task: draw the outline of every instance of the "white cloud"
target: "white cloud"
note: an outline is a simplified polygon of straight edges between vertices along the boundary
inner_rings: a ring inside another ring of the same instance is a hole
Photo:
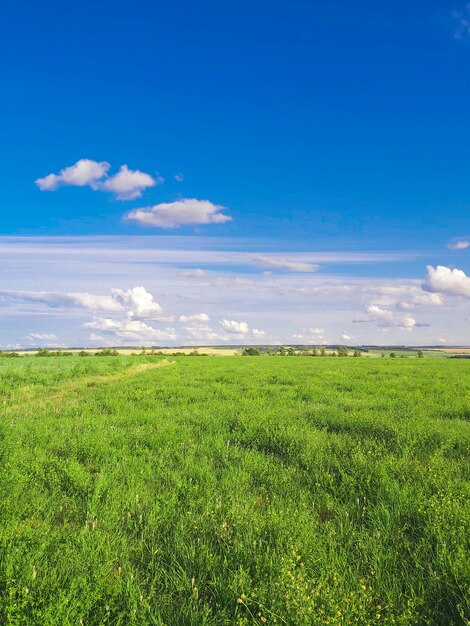
[[[204,323],[210,321],[210,319],[208,315],[204,313],[199,313],[201,314],[186,315],[182,315],[179,317],[179,321],[183,323]]]
[[[53,333],[32,333],[28,334],[27,339],[31,340],[31,341],[35,340],[42,341],[56,340],[59,338]]]
[[[461,240],[449,243],[447,247],[450,249],[455,250],[462,250],[466,249],[470,247],[470,241],[466,240]]]
[[[71,308],[76,307],[83,308],[93,311],[126,312],[127,317],[141,319],[151,319],[155,321],[165,322],[172,321],[173,316],[165,315],[161,306],[154,300],[153,295],[142,286],[136,286],[125,291],[121,289],[111,289],[111,296],[76,292],[62,294],[53,292],[14,291],[8,290],[0,291],[0,297],[7,299],[29,302],[41,303],[51,307]]]
[[[258,255],[252,258],[252,262],[257,265],[259,265],[264,268],[269,268],[282,270],[286,270],[292,272],[313,272],[317,271],[319,267],[318,265],[307,262],[298,261],[284,257],[280,257],[276,255]]]
[[[376,321],[379,326],[387,328],[396,327],[411,332],[416,325],[416,320],[409,316],[396,313],[380,307],[376,305],[369,305],[367,308],[367,313]]]
[[[88,186],[94,190],[112,192],[119,200],[128,200],[141,197],[143,190],[165,182],[161,176],[154,178],[150,175],[139,170],[130,170],[127,165],[122,165],[117,173],[108,178],[108,173],[111,166],[107,161],[99,162],[88,159],[81,159],[73,165],[62,170],[57,174],[50,174],[43,178],[39,178],[35,182],[41,191],[54,191],[63,186],[77,186],[81,187]]]
[[[223,319],[219,322],[222,327],[225,330],[233,336],[234,338],[246,340],[250,338],[257,340],[264,338],[266,334],[264,330],[256,329],[257,328],[250,329],[250,328],[247,322],[243,321],[239,322],[234,320]]]
[[[184,175],[182,173],[178,173],[174,175],[174,179],[178,182],[183,182],[184,178]]]
[[[7,299],[44,304],[50,307],[62,307],[66,308],[79,307],[94,310],[118,311],[122,310],[122,305],[111,296],[98,295],[94,294],[73,292],[64,294],[51,292],[18,291],[4,290],[0,292],[0,297]]]
[[[427,268],[427,276],[423,284],[423,289],[428,292],[445,294],[470,297],[470,278],[461,270],[456,268],[452,269],[445,266],[438,266],[434,267],[429,265]]]
[[[206,275],[206,273],[203,269],[197,268],[198,269],[188,270],[184,270],[180,272],[178,274],[180,278],[200,278]]]
[[[167,312],[188,315],[204,312],[214,321],[207,324],[218,335],[230,338],[230,343],[289,343],[294,333],[304,335],[295,342],[318,345],[325,341],[338,343],[343,332],[350,335],[359,331],[351,322],[354,318],[368,319],[360,328],[361,343],[380,344],[384,339],[383,330],[387,330],[387,343],[413,343],[413,336],[419,345],[436,344],[436,337],[448,337],[450,342],[469,344],[468,299],[430,293],[443,302],[440,306],[431,305],[422,288],[420,278],[394,278],[374,275],[363,267],[359,275],[353,274],[355,261],[350,254],[344,257],[334,255],[318,258],[316,252],[297,252],[294,242],[284,241],[282,257],[303,262],[346,263],[347,272],[299,273],[274,271],[270,276],[246,271],[247,258],[272,254],[273,244],[277,248],[282,242],[191,236],[171,236],[163,231],[163,235],[70,237],[0,237],[0,255],[2,266],[0,289],[10,290],[0,297],[0,344],[23,342],[29,332],[55,332],[65,345],[85,345],[90,332],[80,326],[96,317],[136,320],[134,307],[113,296],[111,289],[120,287],[124,293],[131,287],[144,285],[164,311],[150,313],[159,320],[158,325],[144,316],[143,321],[156,328],[175,327],[178,331],[177,342],[188,341],[183,326],[194,327],[194,323],[161,323]],[[414,333],[406,333],[398,327],[377,326],[376,319],[362,312],[370,304],[418,320]],[[257,340],[250,333],[241,341],[218,325],[221,319],[245,321],[252,327],[265,330],[269,338]],[[202,277],[180,278],[180,271],[204,268]],[[323,340],[303,332],[307,327],[324,328]],[[428,330],[419,324],[418,311],[425,311]],[[373,266],[379,257],[370,254],[369,263]],[[396,308],[404,302],[417,308]],[[55,286],[50,292],[51,276]]]
[[[146,323],[139,320],[119,319],[96,317],[91,321],[83,324],[83,328],[88,328],[110,334],[121,340],[130,341],[172,341],[176,340],[176,335],[175,330],[171,328],[167,328],[163,330],[156,329]]]
[[[321,338],[323,338],[324,332],[325,332],[323,328],[308,328],[303,331],[310,335],[316,335],[320,337]]]
[[[163,315],[163,309],[154,299],[153,295],[142,286],[138,286],[124,291],[120,289],[111,289],[113,298],[123,307],[127,309],[127,315],[129,318],[148,319],[152,319],[155,321],[164,321],[162,322],[172,321],[172,316]]]
[[[142,191],[148,188],[164,182],[163,177],[154,178],[148,174],[138,170],[130,170],[127,165],[122,165],[118,173],[108,178],[100,184],[100,189],[114,193],[119,200],[129,200],[138,198],[142,196]]]
[[[86,186],[94,187],[99,180],[106,176],[108,171],[111,166],[108,162],[98,162],[88,159],[81,159],[72,166],[62,169],[59,174],[50,174],[43,178],[38,178],[35,182],[41,191],[54,191],[59,187],[64,185],[81,187]]]
[[[211,328],[206,324],[193,324],[195,325],[185,326],[183,329],[192,342],[196,341],[199,342],[211,342],[226,341],[230,338],[228,336],[219,334]]]
[[[352,339],[352,337],[346,333],[344,333],[341,335],[341,339],[345,341],[348,341]]]
[[[142,225],[149,226],[153,226],[165,229],[177,228],[187,225],[194,225],[224,223],[233,219],[220,211],[226,210],[224,206],[214,204],[207,200],[187,199],[183,199],[172,202],[159,204],[149,207],[139,208],[129,212],[126,216],[127,220],[132,220]]]
[[[242,321],[243,322],[239,322],[232,320],[222,319],[219,324],[227,331],[234,334],[243,335],[247,335],[249,332],[249,327],[247,323]]]
[[[419,289],[411,289],[411,296],[410,300],[401,302],[397,304],[397,308],[405,310],[410,309],[419,306],[441,306],[444,302],[442,296],[438,293],[434,293],[426,291]]]

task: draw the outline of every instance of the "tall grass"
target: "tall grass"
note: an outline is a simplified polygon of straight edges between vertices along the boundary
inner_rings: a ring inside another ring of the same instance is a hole
[[[454,625],[468,623],[469,562],[468,553],[469,521],[470,371],[466,362],[440,360],[282,359],[234,357],[176,358],[171,366],[135,369],[137,364],[157,362],[153,357],[94,358],[64,357],[57,360],[27,358],[0,364],[0,625],[158,625],[339,624]]]

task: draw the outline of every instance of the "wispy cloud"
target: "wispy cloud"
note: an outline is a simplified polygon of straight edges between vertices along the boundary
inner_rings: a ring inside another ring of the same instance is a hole
[[[125,216],[127,220],[134,221],[141,225],[169,229],[178,228],[182,226],[186,226],[210,224],[218,224],[228,222],[233,219],[224,213],[225,207],[214,204],[207,200],[200,200],[192,198],[188,198],[168,203],[161,203],[150,207],[138,208],[130,212]]]
[[[87,186],[96,191],[104,191],[113,193],[118,200],[129,200],[141,197],[145,189],[163,183],[164,179],[160,175],[155,178],[148,174],[139,170],[130,170],[127,165],[122,165],[117,173],[111,176],[108,175],[111,165],[105,161],[99,162],[88,159],[80,159],[74,165],[64,168],[57,174],[50,174],[42,178],[38,178],[35,182],[41,191],[54,191],[63,186],[74,186],[83,187]]]
[[[435,343],[436,336],[458,336],[461,342],[468,343],[468,299],[448,296],[441,285],[438,291],[423,291],[421,278],[387,278],[375,275],[377,262],[401,260],[406,253],[366,252],[292,252],[283,241],[284,252],[271,252],[272,241],[250,241],[203,237],[162,236],[102,237],[0,238],[3,283],[0,287],[0,342],[4,345],[21,341],[31,332],[57,334],[65,345],[85,345],[90,332],[105,339],[101,343],[120,344],[222,343],[291,342],[294,334],[302,335],[302,342],[317,344],[340,340],[342,333],[352,336],[348,329],[354,319],[370,322],[358,326],[356,342],[383,343],[382,332],[387,329],[389,342],[403,342],[403,316],[415,319],[413,341]],[[325,272],[295,272],[291,268],[273,270],[269,276],[262,273],[259,256],[310,264],[323,263]],[[379,312],[363,314],[370,305],[395,315],[393,327],[378,323]],[[158,339],[156,334],[140,325],[126,326],[127,321],[140,321],[152,328],[173,334],[166,326],[174,329],[177,339]],[[115,320],[112,325],[101,322],[108,330],[83,328],[82,324],[102,319]],[[219,320],[247,324],[250,332],[243,334],[245,328],[232,326],[233,333],[220,325]],[[121,330],[151,339],[132,340],[112,332]],[[362,265],[358,275],[353,275],[352,264],[370,263],[371,271]],[[53,274],[55,289],[49,292],[50,278]],[[423,320],[432,325],[429,331],[424,331]],[[339,264],[347,265],[344,274],[338,271]],[[256,337],[255,329],[267,334]],[[326,266],[334,262],[334,273]]]
[[[33,341],[56,341],[58,338],[56,334],[52,333],[29,333],[27,337],[28,340]]]
[[[463,240],[460,240],[449,243],[447,247],[452,250],[462,250],[466,249],[470,247],[470,241],[465,239],[461,239]]]
[[[453,10],[453,16],[457,22],[457,27],[454,33],[454,37],[459,40],[464,38],[470,36],[470,3],[468,3],[463,10]]]
[[[313,263],[291,259],[285,257],[272,255],[259,255],[252,257],[251,262],[263,268],[267,268],[287,271],[292,272],[313,272],[319,270],[319,265]]]

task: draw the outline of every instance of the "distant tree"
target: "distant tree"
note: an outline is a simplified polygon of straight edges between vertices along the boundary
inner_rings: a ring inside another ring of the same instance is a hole
[[[337,352],[335,351],[334,350],[331,354],[332,357],[334,357],[338,356]]]
[[[389,358],[396,358],[396,354],[393,352],[391,352],[389,356],[391,357]]]
[[[296,356],[297,354],[297,353],[294,347],[289,347],[287,351],[287,355],[290,356]]]
[[[311,356],[318,356],[318,350],[315,348],[313,348],[311,352]]]
[[[353,357],[360,357],[362,356],[362,352],[359,350],[355,349],[353,353]]]
[[[286,356],[286,350],[284,346],[281,346],[279,350],[279,355],[282,356]]]
[[[325,355],[326,357],[326,352],[325,348],[321,348],[320,351],[320,356],[324,357]]]
[[[384,352],[383,354],[382,352],[381,357],[384,358],[385,356]]]
[[[418,351],[417,358],[424,358],[424,355],[423,351],[419,350],[421,351]]]
[[[339,346],[337,350],[338,356],[345,357],[347,357],[349,352],[349,349],[346,347],[348,346]]]
[[[11,351],[6,351],[0,350],[0,357],[3,358],[19,358],[20,356],[21,355],[17,352]]]
[[[258,348],[254,347],[247,347],[249,348],[245,348],[242,353],[243,356],[259,356],[261,355],[261,351]]]
[[[51,352],[48,350],[43,348],[38,350],[36,354],[37,357],[47,357],[51,356]]]
[[[81,357],[87,357],[92,355],[88,352],[84,350],[82,350],[78,352],[78,356]]]
[[[103,349],[96,352],[95,352],[94,356],[118,356],[119,354],[117,350],[116,349],[112,349],[106,348],[108,349]]]

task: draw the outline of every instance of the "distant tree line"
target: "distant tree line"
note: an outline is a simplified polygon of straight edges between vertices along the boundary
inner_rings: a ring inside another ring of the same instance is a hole
[[[322,357],[327,356],[332,356],[345,357],[350,356],[351,349],[346,346],[339,346],[333,351],[328,353],[324,347],[320,348],[304,349],[299,350],[291,346],[290,347],[280,346],[277,350],[269,349],[264,353],[269,356],[310,356],[314,357],[318,356]],[[261,356],[263,353],[259,348],[251,346],[244,349],[242,353],[243,356]],[[355,348],[352,352],[352,357],[362,357],[362,352]]]

